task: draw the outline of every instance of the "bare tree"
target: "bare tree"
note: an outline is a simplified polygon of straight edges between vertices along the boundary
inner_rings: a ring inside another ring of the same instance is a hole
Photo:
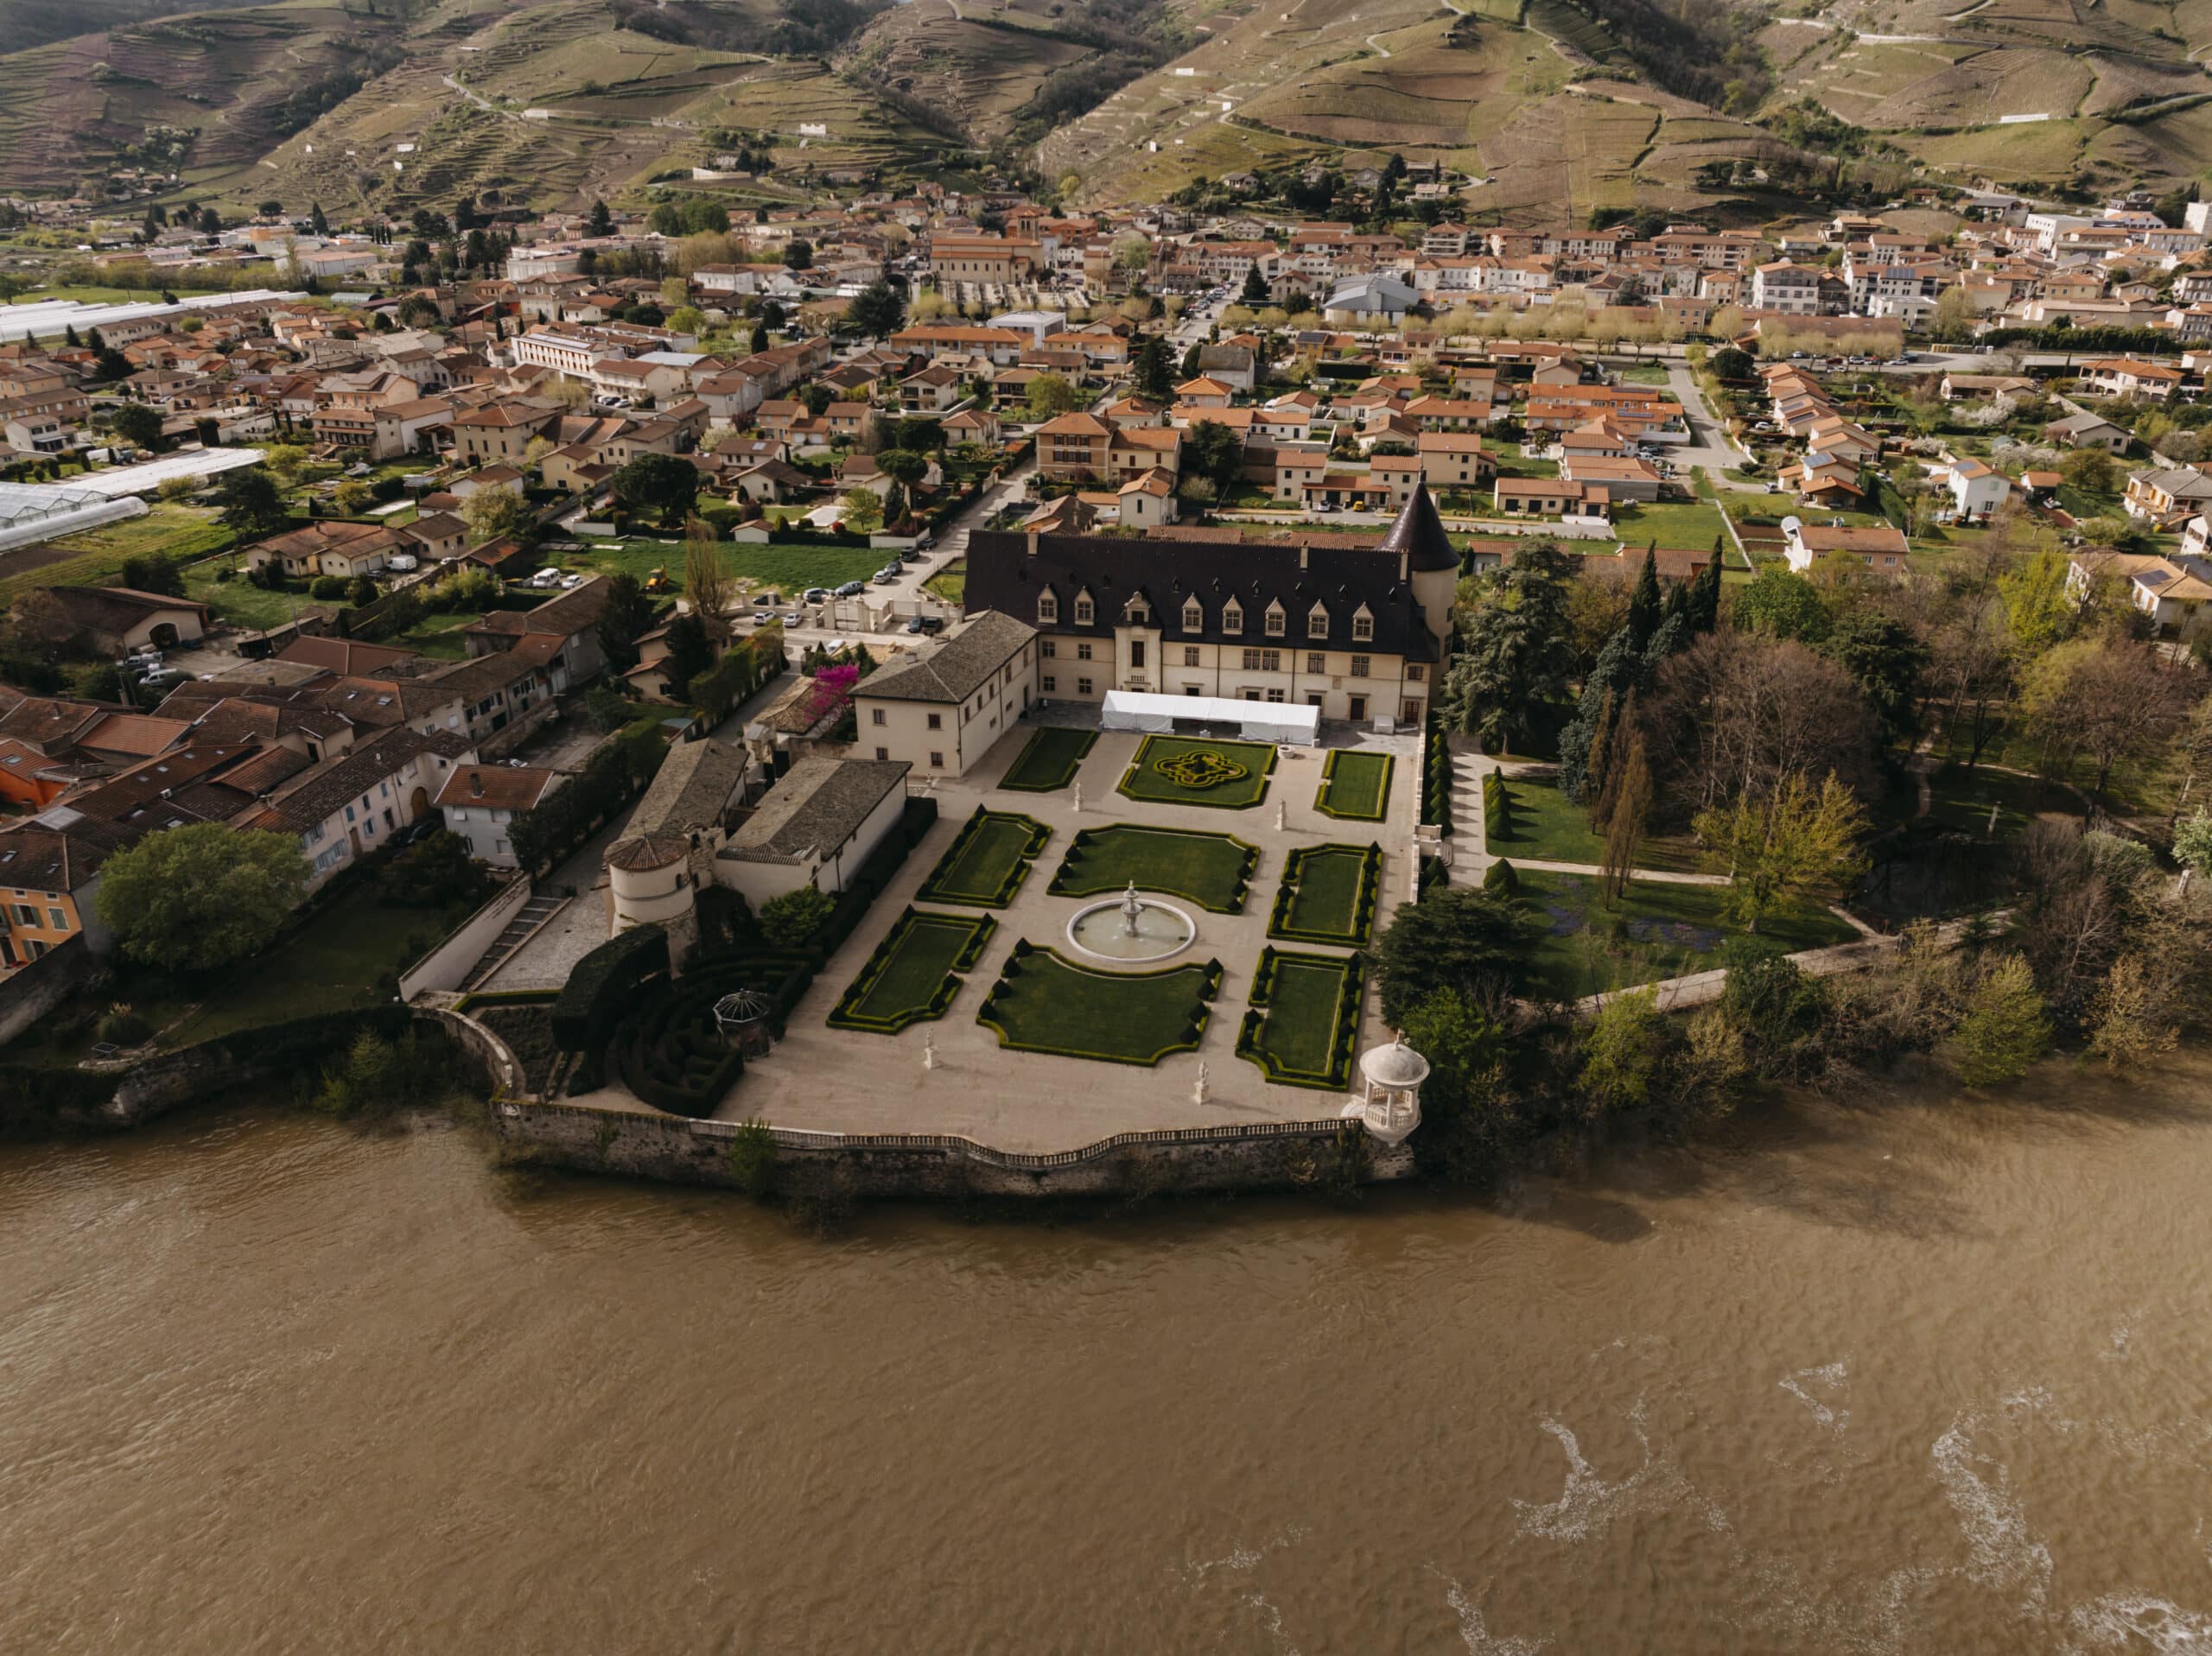
[[[721,616],[728,600],[730,580],[722,558],[720,542],[711,526],[696,517],[688,519],[685,530],[684,592],[692,611],[712,628]]]
[[[2148,644],[2078,638],[2051,649],[2030,671],[2024,703],[2043,739],[2046,766],[2059,775],[2070,771],[2077,759],[2087,761],[2094,776],[2093,792],[2102,797],[2117,767],[2147,758],[2167,741],[2183,720],[2191,684],[2183,669],[2169,669]]]
[[[1609,907],[1624,894],[1630,882],[1649,814],[1653,789],[1643,733],[1624,720],[1628,746],[1612,787],[1604,844],[1601,878],[1604,899]]]
[[[1877,779],[1873,721],[1850,674],[1799,644],[1724,631],[1705,637],[1662,664],[1648,713],[1641,720],[1658,794],[1685,812],[1703,811],[1737,799],[1763,800],[1792,777],[1833,775],[1855,794],[1871,793]]]

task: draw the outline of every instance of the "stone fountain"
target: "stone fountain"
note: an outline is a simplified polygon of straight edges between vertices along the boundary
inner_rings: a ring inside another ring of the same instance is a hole
[[[1089,904],[1075,915],[1066,928],[1069,942],[1082,955],[1092,960],[1118,965],[1152,964],[1183,952],[1196,938],[1196,924],[1189,913],[1176,905],[1140,897],[1133,879],[1121,898]]]

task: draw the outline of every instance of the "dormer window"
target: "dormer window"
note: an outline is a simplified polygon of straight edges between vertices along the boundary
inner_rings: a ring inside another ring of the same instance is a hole
[[[1374,635],[1374,621],[1370,613],[1363,606],[1352,619],[1352,635],[1355,642],[1370,642]]]
[[[1182,612],[1182,626],[1184,631],[1195,633],[1203,631],[1203,609],[1198,601],[1194,599],[1186,601]]]
[[[1056,593],[1048,589],[1039,593],[1036,612],[1040,625],[1052,625],[1057,623],[1058,615],[1058,603]]]
[[[1077,594],[1074,603],[1074,623],[1078,625],[1090,625],[1095,622],[1095,605],[1090,594],[1086,592]]]
[[[1151,621],[1151,613],[1148,603],[1141,598],[1132,598],[1126,606],[1125,616],[1128,622],[1134,625],[1148,625]]]
[[[1325,639],[1328,637],[1330,629],[1330,618],[1325,606],[1317,604],[1308,613],[1308,639]]]
[[[1228,634],[1241,634],[1243,622],[1243,612],[1241,607],[1236,600],[1232,600],[1224,606],[1222,612],[1222,630]]]
[[[1279,601],[1270,603],[1264,618],[1264,631],[1267,637],[1283,637],[1286,631],[1287,618],[1282,606]]]

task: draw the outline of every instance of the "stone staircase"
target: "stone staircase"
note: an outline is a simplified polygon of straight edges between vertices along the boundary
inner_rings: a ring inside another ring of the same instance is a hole
[[[461,986],[464,993],[475,991],[498,972],[542,927],[552,919],[571,899],[539,893],[532,895],[509,921]]]

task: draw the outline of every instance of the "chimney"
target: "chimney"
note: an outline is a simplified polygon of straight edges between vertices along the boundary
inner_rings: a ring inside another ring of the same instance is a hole
[[[1301,572],[1307,570],[1310,546],[1306,543],[1301,542],[1300,548],[1300,562],[1299,567]]]
[[[1398,578],[1401,583],[1405,582],[1408,577],[1409,568],[1409,550],[1402,548],[1400,553]]]
[[[471,776],[472,795],[480,797],[485,791],[480,771],[472,770]]]
[[[1033,528],[1027,534],[1027,555],[1033,558],[1038,554],[1040,531]]]

